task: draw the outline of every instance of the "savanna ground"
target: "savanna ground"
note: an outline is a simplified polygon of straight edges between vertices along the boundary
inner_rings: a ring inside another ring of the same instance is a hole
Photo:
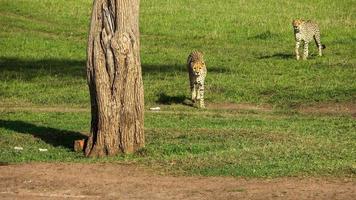
[[[88,159],[72,150],[74,140],[86,137],[90,124],[89,97],[85,74],[85,57],[89,18],[92,2],[88,0],[67,1],[35,0],[0,0],[0,162],[0,198],[105,198],[178,199],[221,199],[242,197],[256,199],[276,198],[287,199],[315,198],[326,199],[355,199],[356,148],[356,59],[355,3],[351,0],[337,1],[328,0],[322,1],[232,1],[142,0],[140,20],[141,38],[141,55],[145,95],[145,121],[146,147],[136,154],[100,159]],[[206,85],[206,101],[209,109],[201,110],[185,105],[185,99],[189,97],[187,74],[185,66],[186,57],[193,48],[204,51],[208,70]],[[297,17],[316,20],[319,24],[322,32],[322,42],[327,46],[322,57],[317,57],[316,46],[310,45],[311,58],[307,61],[296,61],[293,57],[294,40],[290,21]],[[153,106],[161,106],[161,111],[155,113],[147,110]],[[22,151],[13,148],[22,147]]]

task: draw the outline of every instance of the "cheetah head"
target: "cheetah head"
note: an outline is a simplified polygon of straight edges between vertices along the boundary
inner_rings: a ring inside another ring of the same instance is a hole
[[[197,61],[192,63],[192,67],[194,75],[198,76],[202,74],[203,70],[203,69],[205,66],[205,65],[204,61]]]
[[[292,23],[294,30],[298,32],[299,30],[300,32],[300,24],[301,26],[304,22],[304,20],[300,19],[296,19],[292,21]]]

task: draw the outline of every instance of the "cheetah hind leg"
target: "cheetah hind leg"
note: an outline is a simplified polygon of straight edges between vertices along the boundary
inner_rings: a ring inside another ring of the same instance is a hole
[[[316,34],[314,37],[315,42],[317,47],[318,47],[318,55],[321,56],[322,56],[322,49],[325,49],[326,47],[325,45],[321,44],[320,38],[320,34]]]
[[[308,45],[309,45],[306,41],[304,44],[303,59],[303,60],[307,60],[309,52],[308,49]]]

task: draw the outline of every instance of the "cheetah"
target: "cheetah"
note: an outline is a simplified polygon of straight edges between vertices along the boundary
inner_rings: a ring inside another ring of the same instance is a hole
[[[314,39],[319,51],[319,56],[322,56],[322,49],[325,49],[325,45],[321,44],[320,37],[320,32],[318,24],[309,20],[307,21],[300,19],[296,19],[292,21],[292,25],[293,25],[296,44],[295,47],[296,59],[298,60],[300,59],[299,50],[300,43],[302,42],[304,43],[303,58],[305,60],[307,59],[308,55],[308,44]]]
[[[203,54],[201,52],[197,51],[193,51],[188,57],[187,62],[190,84],[191,95],[191,99],[194,103],[199,100],[199,107],[201,108],[205,108],[204,99],[204,86],[205,78],[207,74],[207,69],[203,58]]]

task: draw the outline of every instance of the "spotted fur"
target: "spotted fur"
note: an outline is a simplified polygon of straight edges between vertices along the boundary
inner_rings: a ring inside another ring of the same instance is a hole
[[[201,108],[205,108],[204,99],[204,85],[205,79],[207,72],[206,66],[203,58],[203,54],[201,52],[197,51],[193,51],[188,57],[187,61],[187,65],[189,74],[190,86],[191,94],[191,98],[194,103],[198,100],[199,100],[199,107]]]
[[[315,22],[302,20],[300,19],[294,19],[292,23],[294,30],[295,39],[296,43],[295,47],[296,59],[298,60],[300,59],[299,50],[300,43],[303,42],[304,46],[303,55],[303,59],[306,60],[308,56],[308,48],[309,42],[310,42],[314,39],[317,46],[319,52],[319,56],[322,56],[322,51],[325,47],[325,45],[322,45],[320,39],[320,33],[319,26]]]

